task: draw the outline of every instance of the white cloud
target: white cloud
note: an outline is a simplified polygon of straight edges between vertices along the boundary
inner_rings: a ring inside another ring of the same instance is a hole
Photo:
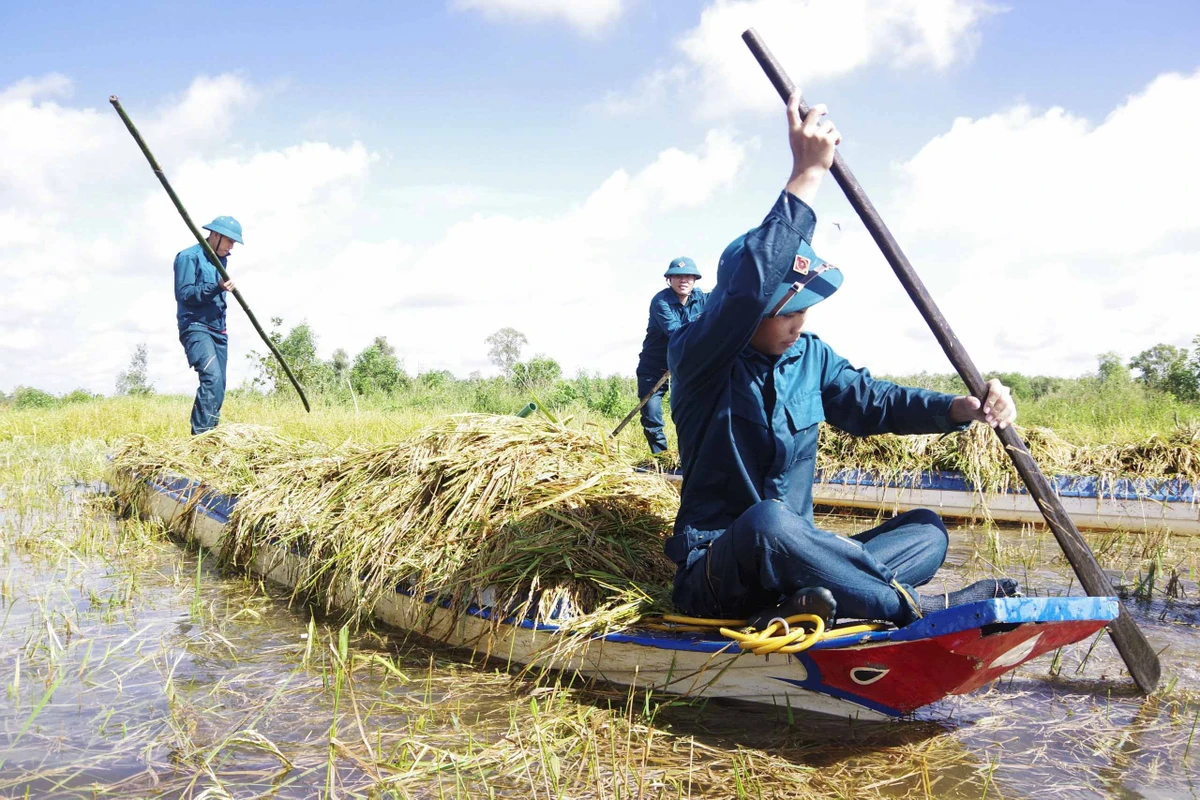
[[[601,100],[588,105],[589,110],[597,110],[615,116],[638,114],[658,106],[671,91],[686,80],[689,74],[688,70],[680,64],[670,68],[656,69],[638,79],[632,90],[628,92],[609,91]]]
[[[39,205],[50,202],[59,190],[69,189],[75,182],[81,154],[95,150],[100,136],[95,110],[80,110],[61,107],[52,98],[69,96],[70,84],[63,76],[55,74],[37,79],[25,79],[0,92],[0,106],[5,122],[0,131],[0,201],[19,195]]]
[[[555,215],[518,217],[504,214],[475,214],[450,226],[436,242],[419,250],[394,241],[374,244],[353,243],[333,261],[341,284],[349,287],[372,286],[369,295],[356,291],[330,294],[309,318],[318,331],[340,328],[342,338],[366,346],[373,336],[385,331],[411,369],[447,368],[461,375],[488,368],[482,339],[502,326],[515,325],[529,336],[531,352],[544,352],[558,359],[569,372],[578,369],[632,372],[637,347],[628,338],[644,329],[644,297],[630,303],[627,287],[647,284],[646,244],[656,221],[673,211],[703,204],[734,179],[744,161],[745,147],[722,132],[710,132],[697,152],[666,149],[637,173],[617,170],[576,206]]]
[[[996,10],[981,0],[716,0],[702,11],[700,23],[675,43],[684,61],[643,77],[629,94],[610,93],[600,105],[614,113],[627,113],[652,105],[671,83],[697,100],[698,111],[707,117],[749,110],[776,110],[781,102],[740,37],[747,28],[755,28],[801,89],[869,66],[922,67],[942,70],[972,54],[977,43],[979,22]]]
[[[179,166],[171,177],[173,186],[196,212],[195,224],[203,225],[216,215],[229,214],[243,222],[246,246],[235,249],[235,262],[241,271],[258,268],[261,263],[287,263],[312,246],[313,240],[329,237],[331,232],[349,230],[348,223],[359,207],[361,191],[375,157],[360,142],[341,149],[325,143],[310,142],[244,157],[190,158]],[[187,235],[173,206],[161,192],[145,199],[140,237],[149,241],[153,252],[163,252],[178,244],[180,235]],[[343,234],[335,232],[333,239],[340,239]]]
[[[473,207],[510,208],[511,191],[471,186],[469,204],[438,201],[441,227],[422,234],[422,245],[379,234],[398,208],[411,208],[415,187],[371,187],[377,157],[361,142],[342,147],[314,141],[258,152],[240,144],[224,121],[205,127],[201,106],[226,112],[246,107],[258,93],[235,76],[198,79],[181,97],[138,119],[167,174],[198,225],[219,214],[234,214],[244,225],[246,245],[235,248],[228,268],[263,324],[279,315],[288,327],[307,319],[319,334],[324,356],[339,346],[356,353],[378,335],[387,335],[411,368],[449,368],[461,375],[487,368],[483,338],[501,326],[517,324],[529,335],[533,350],[552,354],[567,367],[630,371],[637,347],[626,341],[644,325],[642,301],[627,303],[626,289],[655,271],[641,252],[664,216],[703,204],[734,179],[744,159],[744,146],[726,134],[712,131],[695,150],[668,148],[638,170],[616,169],[592,191],[553,214],[472,213]],[[70,85],[56,79],[24,82],[1,93],[0,117],[19,113],[41,139],[6,134],[10,159],[0,163],[0,321],[0,389],[24,383],[60,393],[79,386],[108,393],[137,342],[149,344],[151,379],[161,391],[188,392],[195,385],[176,338],[170,264],[175,253],[192,239],[115,114],[108,110],[57,104]],[[237,306],[230,309],[230,384],[237,385],[250,373],[246,353],[264,348]]]
[[[22,100],[29,102],[38,97],[69,97],[72,89],[70,78],[58,73],[51,73],[44,76],[22,79],[0,91],[0,103],[9,104]]]
[[[374,186],[379,161],[366,143],[300,142],[268,151],[244,147],[229,128],[195,128],[196,119],[168,104],[144,120],[170,140],[172,119],[197,145],[163,165],[198,223],[227,212],[245,224],[247,245],[234,250],[230,270],[263,323],[279,315],[289,326],[308,319],[320,336],[323,356],[339,346],[354,353],[386,334],[411,369],[487,370],[485,336],[509,324],[527,333],[530,353],[543,352],[574,369],[632,372],[650,290],[668,259],[687,251],[722,232],[697,231],[695,223],[741,174],[749,145],[717,130],[693,148],[667,148],[642,164],[618,169],[556,210],[533,198],[515,207],[504,199],[519,187],[476,187],[470,204],[445,203],[413,242],[387,224],[412,206],[414,187]],[[1197,332],[1195,298],[1200,297],[1200,224],[1190,193],[1200,182],[1200,157],[1187,137],[1200,123],[1200,72],[1161,76],[1096,123],[1061,109],[1012,108],[976,119],[961,119],[896,168],[894,192],[873,192],[889,224],[980,367],[1069,374],[1095,369],[1094,355],[1111,349],[1130,355],[1161,341],[1186,345]],[[0,117],[19,116],[41,138],[0,130],[0,282],[0,389],[26,383],[62,393],[78,386],[108,392],[137,342],[149,343],[151,378],[163,391],[189,391],[194,384],[176,339],[169,262],[191,239],[112,111],[69,105],[69,85],[49,78],[0,90]],[[816,249],[847,272],[839,297],[813,311],[812,326],[846,356],[880,371],[945,370],[945,359],[864,229],[837,199],[830,180],[822,198]],[[246,353],[262,347],[240,310],[230,310],[232,385],[247,377]],[[256,92],[235,82],[207,101],[241,109]],[[766,195],[761,209],[726,208],[741,220],[725,233],[735,235],[770,205]]]
[[[457,9],[479,11],[492,18],[512,18],[524,20],[562,20],[586,34],[595,35],[613,23],[623,12],[623,0],[454,0],[453,7]]]
[[[1194,309],[1200,290],[1200,219],[1195,213],[1194,187],[1200,184],[1200,157],[1192,140],[1200,122],[1200,73],[1162,75],[1095,124],[1057,107],[1039,113],[1024,105],[979,119],[960,119],[896,169],[901,186],[884,216],[978,366],[1072,375],[1096,369],[1095,355],[1110,349],[1130,356],[1160,341],[1186,346],[1200,328]],[[856,291],[856,309],[868,319],[912,322],[906,299],[859,225],[847,224],[847,234],[823,239],[817,248],[848,267],[847,290]],[[838,332],[863,352],[883,350],[903,370],[937,362],[937,347],[927,335],[908,340],[885,337],[870,345],[871,336],[846,324]]]
[[[251,107],[258,100],[258,93],[240,77],[232,74],[224,74],[214,77],[198,76],[180,99],[171,99],[145,129],[145,136],[156,143],[156,147],[167,147],[167,154],[184,152],[212,141],[217,141],[228,135],[235,118],[235,112]],[[156,152],[156,157],[161,161],[160,153]]]
[[[1198,223],[1190,191],[1200,177],[1200,160],[1195,155],[1194,140],[1200,117],[1193,105],[1200,96],[1200,72],[1187,77],[1177,74],[1162,75],[1107,116],[1098,127],[1057,107],[1038,114],[1025,105],[978,120],[957,119],[950,130],[929,143],[903,167],[907,185],[902,207],[914,209],[906,215],[907,224],[923,233],[960,237],[974,246],[1007,244],[1017,252],[1037,253],[1039,258],[1065,253],[1103,257],[1117,255],[1116,249],[1146,251],[1172,234],[1194,230]]]
[[[6,288],[0,294],[0,388],[27,383],[62,392],[80,385],[107,392],[137,341],[151,344],[151,376],[163,388],[181,390],[191,384],[185,363],[178,358],[169,262],[192,239],[129,135],[111,109],[60,105],[57,99],[71,96],[69,80],[54,75],[20,82],[0,91],[0,117],[13,124],[0,127],[0,280]],[[302,251],[320,252],[321,233],[338,224],[357,207],[356,195],[372,157],[360,143],[340,150],[323,143],[306,143],[276,151],[234,156],[225,154],[232,115],[252,103],[256,93],[237,76],[198,77],[178,99],[148,114],[128,108],[198,225],[220,212],[239,214],[248,227],[248,238],[272,249],[238,249],[234,261],[254,284],[256,269],[285,268]],[[236,311],[230,321],[246,345],[254,334]]]

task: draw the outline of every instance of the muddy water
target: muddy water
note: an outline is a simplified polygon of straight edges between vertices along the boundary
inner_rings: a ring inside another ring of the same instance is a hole
[[[1060,658],[1048,655],[1025,665],[984,692],[942,703],[921,712],[918,719],[947,727],[947,734],[973,756],[973,768],[985,770],[995,779],[998,796],[1200,797],[1200,735],[1191,741],[1200,713],[1200,596],[1196,582],[1200,540],[1140,535],[1087,533],[1089,541],[1140,628],[1161,656],[1164,677],[1156,696],[1148,699],[1138,696],[1107,634],[1064,651]],[[1078,595],[1082,593],[1052,535],[1046,529],[981,527],[953,529],[947,563],[929,589],[954,588],[981,577],[1002,573],[1018,579],[1027,594],[1041,596]],[[869,521],[846,522],[827,518],[827,525],[847,532],[876,523]]]
[[[882,726],[847,726],[790,718],[786,711],[711,704],[679,705],[597,688],[557,693],[388,632],[364,632],[340,642],[339,622],[251,579],[220,573],[212,563],[135,523],[119,523],[74,501],[17,520],[0,518],[0,796],[391,796],[632,797],[816,795],[828,791],[924,797],[1200,797],[1200,737],[1192,741],[1200,709],[1200,608],[1194,570],[1200,543],[1105,536],[1093,541],[1118,585],[1126,587],[1128,607],[1164,660],[1164,690],[1148,700],[1134,694],[1113,646],[1103,637],[1031,663],[983,692],[942,702],[908,721]],[[1051,537],[1042,531],[956,529],[944,577],[948,589],[996,571],[1016,577],[1033,594],[1078,593]],[[571,736],[586,736],[597,731],[596,764],[585,758],[573,783],[547,764],[568,763]],[[668,774],[670,753],[687,779],[642,785],[646,775]],[[871,522],[828,518],[824,525],[850,532]],[[1147,563],[1155,563],[1155,585],[1146,580]]]

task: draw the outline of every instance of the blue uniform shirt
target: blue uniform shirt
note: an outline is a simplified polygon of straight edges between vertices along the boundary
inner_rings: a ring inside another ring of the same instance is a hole
[[[685,324],[695,320],[704,309],[707,296],[701,289],[694,288],[685,307],[670,286],[655,294],[650,304],[647,331],[639,358],[638,372],[658,378],[667,368],[667,349],[671,335]]]
[[[872,378],[866,370],[856,369],[816,336],[806,333],[782,356],[767,356],[748,346],[772,295],[790,269],[801,240],[811,242],[816,216],[804,202],[784,191],[760,226],[747,234],[741,262],[723,266],[718,285],[709,296],[705,313],[671,339],[667,358],[674,385],[671,400],[683,472],[682,498],[673,536],[667,541],[667,555],[682,567],[691,564],[703,551],[702,547],[757,502],[776,498],[812,522],[812,497],[819,424],[826,420],[850,434],[862,436],[887,432],[909,434],[956,430],[948,417],[952,395],[901,386]]]
[[[226,307],[225,292],[219,285],[220,275],[209,262],[201,245],[197,244],[177,254],[174,263],[174,292],[177,303],[177,320],[179,331],[200,327],[223,333],[226,329]],[[227,264],[227,258],[221,258],[222,267]]]

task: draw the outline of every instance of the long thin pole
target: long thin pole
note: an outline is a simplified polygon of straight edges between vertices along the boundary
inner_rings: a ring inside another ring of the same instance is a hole
[[[669,378],[670,373],[668,369],[652,388],[615,428],[611,433],[609,437],[616,437],[621,431],[645,405],[649,400],[662,386]]]
[[[109,100],[133,137],[185,223],[202,247],[208,259],[225,281],[229,281],[230,277],[205,237],[195,225],[168,181],[164,173],[126,112],[121,105],[117,96],[111,95]],[[311,411],[309,403],[302,388],[283,357],[261,326],[238,289],[234,288],[233,294],[258,333],[282,367],[301,399],[306,411]]]
[[[982,400],[987,396],[984,380],[866,194],[839,154],[835,153],[831,172],[865,225],[971,393]],[[995,431],[1084,588],[1092,596],[1112,595],[1111,583],[1017,432],[1010,426]],[[1156,654],[1122,603],[1119,616],[1108,625],[1109,633],[1138,687],[1145,693],[1152,692],[1160,679],[1161,667]],[[747,29],[742,37],[785,102],[795,90],[793,83],[753,29]],[[808,113],[808,106],[801,102],[799,111],[802,116]]]

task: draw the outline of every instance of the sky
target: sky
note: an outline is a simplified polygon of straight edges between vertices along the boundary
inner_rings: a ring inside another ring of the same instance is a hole
[[[313,326],[322,358],[341,348],[353,355],[385,335],[411,374],[435,369],[494,375],[484,339],[504,326],[527,336],[526,354],[554,357],[568,373],[634,373],[650,301],[673,257],[692,256],[711,290],[721,249],[767,214],[791,171],[782,104],[739,37],[755,27],[811,103],[825,103],[844,138],[840,151],[980,369],[1074,376],[1094,371],[1102,351],[1130,357],[1159,342],[1188,346],[1200,330],[1200,48],[1200,3],[1179,2],[904,0],[451,0],[247,3],[221,11],[194,2],[86,2],[0,3],[0,349],[0,392],[30,385],[59,394],[80,388],[109,395],[138,343],[149,347],[149,380],[162,392],[191,392],[196,384],[177,339],[171,263],[193,240],[107,99],[118,95],[196,223],[231,214],[243,224],[245,242],[230,257],[229,270],[259,320]],[[808,327],[853,363],[883,375],[952,369],[834,180],[827,179],[816,202],[815,251],[844,270],[844,287],[809,314]],[[231,387],[254,376],[250,352],[265,349],[239,308],[229,312]]]

